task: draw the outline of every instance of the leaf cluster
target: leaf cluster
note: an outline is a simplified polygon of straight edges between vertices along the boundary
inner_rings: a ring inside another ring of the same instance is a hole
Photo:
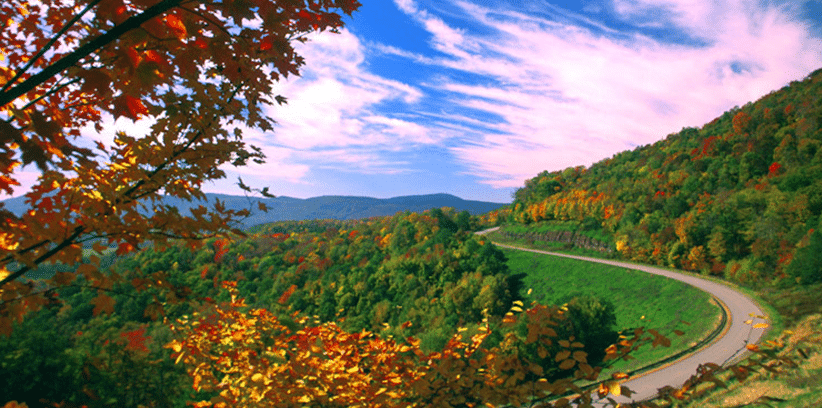
[[[248,215],[247,210],[231,210],[217,200],[211,207],[201,206],[184,215],[159,199],[169,195],[183,200],[202,199],[202,183],[225,177],[223,165],[240,166],[265,159],[262,150],[243,141],[243,129],[272,130],[273,123],[264,112],[268,105],[284,103],[285,98],[273,95],[273,83],[282,77],[297,75],[304,60],[294,51],[293,42],[304,42],[308,33],[342,27],[341,13],[349,15],[361,5],[356,0],[276,1],[120,0],[39,3],[11,0],[0,6],[0,191],[11,194],[24,169],[37,173],[37,184],[25,195],[30,208],[21,217],[0,209],[0,332],[8,333],[12,321],[49,303],[42,288],[32,288],[17,279],[44,263],[78,264],[83,258],[83,246],[93,244],[98,256],[112,245],[120,255],[131,252],[148,240],[161,247],[170,239],[183,239],[195,246],[200,239],[230,230],[237,219]],[[76,270],[77,274],[108,288],[112,283],[96,269],[96,257]],[[115,133],[104,127],[114,119],[141,124],[132,131]],[[58,274],[43,287],[69,285],[74,276]]]
[[[420,340],[414,337],[398,340],[367,331],[351,333],[343,331],[336,322],[324,323],[306,318],[296,319],[293,324],[286,324],[265,309],[246,309],[246,303],[238,294],[235,282],[224,282],[232,299],[206,312],[178,320],[174,327],[181,338],[167,344],[177,361],[184,363],[197,388],[218,391],[219,395],[195,404],[199,407],[294,406],[398,407],[551,406],[592,406],[596,394],[602,397],[611,393],[630,395],[630,390],[608,381],[598,388],[583,390],[575,382],[595,379],[599,370],[589,365],[582,344],[572,338],[562,339],[554,328],[566,317],[560,308],[535,305],[525,311],[517,304],[505,316],[504,325],[525,325],[528,333],[524,339],[509,331],[498,346],[487,343],[492,331],[487,321],[472,331],[461,329],[439,350],[428,353],[420,348]],[[538,347],[543,355],[559,363],[557,370],[563,374],[549,380],[543,367],[523,357],[519,352],[520,347]],[[609,356],[614,359],[631,351],[644,333],[639,330],[634,338],[626,339],[609,349]]]

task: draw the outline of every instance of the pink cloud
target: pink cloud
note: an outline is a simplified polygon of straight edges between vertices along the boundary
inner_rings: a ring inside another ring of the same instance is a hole
[[[758,2],[745,0],[706,2],[667,0],[615,0],[614,8],[622,18],[642,25],[675,26],[694,38],[704,38],[706,46],[672,44],[639,34],[612,35],[606,30],[591,31],[582,25],[544,20],[512,10],[487,9],[470,2],[457,2],[466,17],[482,27],[483,35],[463,33],[465,46],[446,37],[449,30],[431,29],[424,23],[432,18],[426,11],[416,8],[409,14],[420,21],[432,36],[432,47],[447,41],[461,48],[444,58],[425,62],[448,69],[486,76],[493,85],[470,83],[446,76],[430,86],[450,91],[452,104],[497,115],[503,119],[494,125],[496,132],[467,137],[472,143],[452,148],[453,153],[485,182],[496,187],[513,187],[543,170],[555,170],[574,165],[586,165],[633,146],[650,143],[686,126],[700,126],[733,106],[744,104],[803,76],[822,64],[822,45],[796,17],[790,7],[760,7]],[[562,21],[581,21],[578,16],[572,15]]]

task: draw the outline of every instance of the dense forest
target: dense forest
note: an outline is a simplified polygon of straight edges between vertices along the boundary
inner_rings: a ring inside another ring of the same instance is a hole
[[[617,154],[587,168],[577,167],[551,172],[546,171],[529,180],[517,191],[513,205],[484,217],[492,225],[507,221],[524,224],[556,220],[577,222],[581,230],[596,231],[611,237],[615,250],[625,259],[721,276],[733,281],[754,283],[776,281],[810,283],[822,281],[822,235],[819,224],[822,208],[822,70],[817,70],[802,81],[797,81],[756,101],[733,109],[700,128],[686,128],[655,143]]]
[[[187,401],[209,398],[213,393],[193,391],[204,374],[186,375],[191,365],[177,364],[168,344],[179,344],[197,336],[191,331],[204,326],[186,325],[186,336],[170,328],[173,322],[187,319],[218,304],[234,304],[236,296],[245,299],[240,311],[265,310],[285,325],[296,327],[309,317],[317,322],[334,322],[336,333],[378,333],[380,339],[409,339],[423,356],[454,345],[449,341],[460,327],[475,335],[484,323],[491,328],[486,344],[498,344],[509,357],[537,363],[542,378],[558,378],[569,375],[554,356],[563,349],[556,342],[553,349],[510,339],[534,336],[525,320],[513,324],[511,309],[523,311],[520,277],[510,275],[504,254],[485,238],[473,234],[477,221],[470,213],[438,208],[421,214],[407,212],[388,217],[349,221],[319,220],[275,223],[256,227],[245,237],[211,240],[196,251],[181,243],[162,248],[148,247],[134,255],[114,261],[108,272],[114,283],[106,288],[82,277],[56,292],[54,304],[18,323],[9,337],[0,338],[0,369],[16,374],[0,384],[0,396],[36,407],[65,402],[66,406],[184,406]],[[595,366],[603,361],[606,346],[616,341],[614,306],[603,300],[587,297],[574,299],[565,306],[568,318],[553,329],[561,339],[575,338],[586,343],[584,357],[576,356]],[[46,278],[73,272],[64,268],[45,268],[32,272]],[[507,315],[511,324],[501,327]]]

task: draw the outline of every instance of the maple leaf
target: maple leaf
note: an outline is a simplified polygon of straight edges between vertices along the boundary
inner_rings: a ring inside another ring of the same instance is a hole
[[[115,302],[113,298],[104,294],[98,294],[98,296],[93,299],[89,302],[95,306],[93,310],[93,315],[96,316],[103,312],[110,314],[114,312],[114,306]]]
[[[182,40],[186,38],[187,34],[187,30],[184,24],[180,18],[173,14],[170,14],[165,17],[165,22],[168,27],[178,39]]]

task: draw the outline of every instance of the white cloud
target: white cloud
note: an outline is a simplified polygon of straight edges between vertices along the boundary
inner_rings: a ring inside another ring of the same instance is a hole
[[[266,164],[257,167],[252,171],[258,175],[266,174],[292,182],[303,182],[311,168],[327,168],[373,174],[393,174],[404,171],[409,163],[385,158],[381,152],[403,149],[422,143],[437,143],[436,132],[428,132],[425,127],[382,112],[379,108],[384,103],[396,103],[411,106],[422,98],[421,91],[400,81],[377,76],[369,72],[365,60],[365,50],[360,40],[346,29],[339,34],[327,33],[312,36],[308,43],[298,46],[298,52],[308,61],[301,71],[301,77],[290,78],[277,85],[274,91],[287,97],[287,105],[269,107],[267,114],[277,121],[274,131],[266,134],[247,130],[245,138],[252,144],[276,150],[277,154],[269,157]],[[283,162],[291,165],[281,167]]]
[[[458,2],[464,17],[478,25],[477,30],[454,35],[454,30],[429,23],[433,20],[442,21],[416,6],[409,11],[433,37],[430,45],[448,56],[430,61],[415,56],[414,61],[448,69],[437,81],[427,85],[449,91],[449,104],[501,117],[493,133],[464,134],[472,143],[452,148],[453,153],[486,182],[497,187],[517,186],[544,169],[555,170],[574,165],[588,164],[634,146],[653,142],[686,126],[700,126],[735,105],[742,105],[807,74],[822,64],[822,47],[789,7],[764,7],[756,0],[720,0],[705,2],[686,0],[614,0],[613,8],[622,18],[639,26],[677,27],[690,38],[700,38],[705,44],[700,46],[670,43],[637,33],[614,34],[572,16],[556,21],[501,8],[484,8],[473,3]],[[462,80],[457,71],[483,76],[488,80],[481,83]],[[398,50],[382,49],[394,55],[412,57]],[[457,48],[452,52],[443,43]]]
[[[400,10],[407,14],[412,14],[417,11],[417,7],[416,3],[412,0],[394,0],[395,4],[397,5]]]

